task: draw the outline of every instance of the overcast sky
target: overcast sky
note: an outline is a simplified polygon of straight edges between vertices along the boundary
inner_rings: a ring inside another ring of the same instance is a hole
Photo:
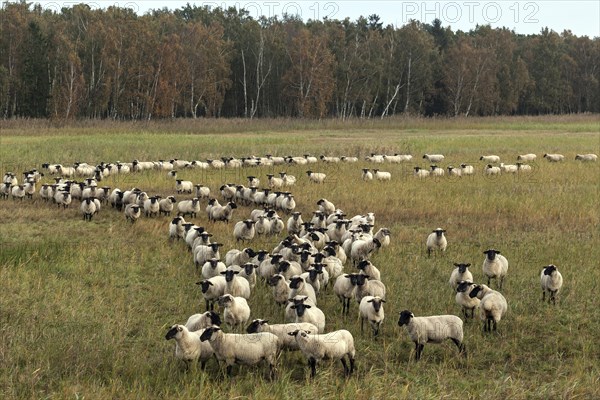
[[[319,0],[299,1],[266,0],[262,1],[228,1],[217,0],[213,1],[190,1],[188,2],[199,6],[226,7],[233,6],[247,9],[252,17],[280,15],[284,13],[300,15],[304,20],[328,18],[342,20],[348,16],[352,21],[363,15],[378,14],[384,24],[404,25],[411,18],[430,24],[436,17],[442,20],[444,26],[450,25],[454,31],[459,30],[467,31],[479,24],[489,24],[493,27],[507,27],[519,33],[528,34],[539,33],[543,27],[547,27],[559,33],[567,29],[580,36],[600,37],[600,0],[508,1],[483,1],[479,0],[449,1],[367,1],[323,1]],[[152,9],[163,8],[175,9],[184,6],[188,1],[124,0],[95,0],[85,2],[93,8],[105,8],[112,5],[131,8],[141,15]],[[38,1],[45,8],[52,8],[58,10],[62,7],[69,7],[82,1]]]

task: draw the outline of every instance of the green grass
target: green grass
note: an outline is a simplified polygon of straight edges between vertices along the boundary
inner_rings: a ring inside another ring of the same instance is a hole
[[[143,124],[86,121],[63,126],[36,121],[3,121],[0,136],[0,172],[20,172],[47,162],[156,160],[160,158],[203,159],[220,156],[311,154],[364,155],[374,152],[414,154],[414,164],[380,166],[393,174],[390,184],[361,182],[360,167],[373,167],[362,161],[354,165],[316,165],[311,169],[329,174],[325,186],[309,185],[303,167],[290,166],[285,170],[299,179],[292,191],[304,216],[315,209],[318,198],[327,198],[350,215],[375,212],[377,228],[385,225],[392,230],[392,244],[372,258],[389,290],[382,338],[376,341],[361,333],[354,303],[349,318],[341,318],[339,301],[329,291],[318,303],[327,315],[327,330],[346,328],[355,335],[358,372],[349,380],[342,379],[340,363],[319,365],[317,379],[310,382],[301,354],[282,354],[277,381],[264,380],[264,368],[235,368],[231,383],[211,360],[206,372],[186,372],[173,356],[174,343],[163,338],[167,328],[204,309],[192,260],[183,243],[170,244],[167,239],[169,218],[142,219],[132,226],[108,206],[89,224],[81,220],[77,205],[64,211],[41,201],[37,195],[33,201],[0,200],[0,396],[4,399],[47,398],[270,398],[511,398],[600,398],[600,349],[600,311],[597,300],[600,254],[598,201],[600,186],[600,165],[574,162],[575,153],[600,153],[600,130],[597,116],[566,117],[359,121],[183,121]],[[470,356],[460,359],[453,344],[426,345],[421,363],[413,362],[413,345],[397,325],[398,311],[410,308],[416,315],[461,314],[447,282],[454,262],[471,262],[475,280],[482,281],[483,249],[498,247],[511,263],[504,291],[510,311],[499,324],[499,334],[482,335],[480,321],[465,324],[465,342]],[[479,173],[474,178],[416,181],[411,175],[413,165],[426,166],[421,157],[424,152],[446,154],[445,165],[471,162],[481,172],[480,155],[493,153],[512,163],[517,154],[535,152],[539,157],[532,174],[486,178]],[[266,180],[265,174],[283,169],[261,167],[236,171],[180,171],[180,177],[208,185],[214,192],[225,182],[245,183],[250,173]],[[123,189],[138,186],[150,193],[173,194],[174,182],[158,171],[123,177],[109,177],[105,184]],[[539,270],[553,262],[563,273],[565,284],[556,308],[540,302]],[[282,322],[282,312],[271,304],[271,292],[259,284],[250,302],[253,317]],[[427,233],[439,226],[446,228],[449,244],[447,255],[427,258],[423,247]],[[203,213],[193,221],[207,228],[224,246],[222,254],[235,246],[231,224],[210,224]],[[540,158],[545,152],[565,153],[566,162],[553,165]],[[273,249],[277,239],[261,239],[251,247]],[[233,216],[235,220],[248,216],[252,207],[240,207]]]

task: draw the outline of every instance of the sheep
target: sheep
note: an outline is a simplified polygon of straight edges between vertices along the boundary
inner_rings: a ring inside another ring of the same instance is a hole
[[[461,177],[462,175],[463,170],[460,168],[456,168],[452,166],[449,166],[447,167],[448,171],[448,175],[451,176],[456,176]]]
[[[293,303],[289,308],[295,311],[296,317],[295,322],[300,323],[306,322],[311,323],[317,326],[318,333],[323,333],[324,331],[326,322],[325,315],[322,310],[315,305],[311,305],[309,298],[305,296],[301,299],[297,301],[294,299]]]
[[[176,170],[172,170],[167,172],[167,177],[170,178],[175,179],[177,176],[177,172]]]
[[[248,186],[251,187],[257,187],[260,185],[260,181],[257,177],[253,176],[247,176],[248,182]]]
[[[441,228],[437,228],[430,233],[427,238],[426,242],[427,252],[428,258],[434,250],[438,250],[444,253],[447,247],[447,240],[444,234],[447,231]]]
[[[213,277],[218,276],[227,269],[226,265],[217,258],[211,258],[204,263],[201,270],[201,275],[203,279],[209,279]]]
[[[97,210],[96,205],[92,198],[88,198],[81,202],[80,210],[81,210],[83,217],[83,219],[87,221],[91,221],[92,217],[97,213]]]
[[[302,353],[307,357],[311,372],[311,377],[316,377],[316,366],[318,361],[330,359],[336,360],[339,359],[343,366],[345,375],[349,376],[354,372],[355,354],[354,340],[352,334],[346,330],[341,330],[333,331],[327,334],[314,334],[310,331],[300,330],[293,331],[287,334],[294,337]],[[349,368],[344,358],[348,356],[349,364]]]
[[[296,296],[305,296],[312,300],[315,305],[317,304],[316,293],[314,288],[311,284],[307,283],[305,278],[300,275],[296,275],[290,278],[290,287],[291,291],[288,298],[293,298]]]
[[[280,172],[280,176],[283,181],[284,186],[294,186],[297,180],[295,176],[291,175],[289,175],[285,172]]]
[[[341,156],[340,159],[341,162],[352,163],[354,163],[358,162],[358,157],[350,156]]]
[[[231,327],[235,331],[240,331],[250,318],[250,309],[245,298],[232,296],[231,294],[225,294],[218,299],[218,304],[223,310],[223,321]]]
[[[226,282],[225,277],[221,276],[216,276],[211,278],[197,282],[195,283],[200,286],[202,293],[203,298],[205,299],[206,309],[208,311],[212,311],[214,308],[214,304],[218,299],[220,297],[225,294]]]
[[[373,174],[368,168],[363,168],[362,170],[361,179],[364,181],[371,181],[374,179]]]
[[[384,163],[385,161],[384,155],[380,155],[373,153],[371,153],[370,156],[365,157],[366,160],[373,163]]]
[[[35,182],[34,180],[29,180],[24,183],[24,192],[26,197],[30,199],[32,199],[35,192],[36,191]]]
[[[517,165],[513,164],[508,164],[500,163],[500,168],[503,173],[517,173],[519,168],[518,167]]]
[[[466,176],[469,175],[474,175],[474,171],[475,173],[474,166],[463,163],[461,165],[460,163],[461,173],[461,174]]]
[[[294,197],[291,193],[286,193],[282,199],[281,203],[279,207],[282,210],[287,213],[291,213],[295,208],[296,207],[296,203]]]
[[[176,343],[175,352],[175,357],[185,362],[188,369],[190,363],[201,362],[201,368],[204,369],[206,362],[212,357],[214,353],[210,345],[203,343],[199,340],[203,330],[197,331],[189,331],[186,326],[177,324],[170,327],[170,328],[165,337],[166,340],[175,339]]]
[[[500,167],[496,167],[491,165],[492,164],[488,164],[485,168],[484,171],[485,175],[500,175],[502,170],[501,169]]]
[[[414,166],[414,171],[413,175],[418,178],[420,179],[425,178],[430,176],[430,174],[429,170],[420,168],[421,167],[416,166],[415,168]]]
[[[57,192],[57,195],[55,196],[55,200],[57,204],[60,208],[61,204],[65,210],[70,205],[72,201],[72,197],[70,193],[64,191],[62,192]]]
[[[381,181],[390,181],[391,179],[391,173],[389,172],[380,171],[379,169],[373,169],[373,175],[376,180]]]
[[[504,256],[500,254],[500,251],[493,249],[489,249],[483,252],[483,254],[486,254],[482,267],[484,275],[488,278],[487,284],[490,285],[490,279],[496,279],[499,289],[502,289],[503,282],[508,270],[508,261]]]
[[[305,279],[305,282],[312,286],[314,290],[316,295],[318,295],[320,291],[321,287],[321,281],[319,276],[323,274],[323,269],[316,269],[315,267],[316,263],[312,263],[310,268],[306,269],[306,272],[300,275],[301,277]]]
[[[259,264],[258,273],[263,279],[267,280],[273,275],[278,273],[277,270],[279,263],[283,258],[283,256],[279,254],[274,254],[267,257]]]
[[[190,251],[194,251],[198,245],[194,245],[195,241],[200,235],[201,233],[205,231],[204,227],[200,227],[191,223],[187,223],[183,222],[182,224],[184,228],[185,232],[182,236],[188,247]],[[179,217],[182,218],[184,217]]]
[[[519,163],[521,162],[517,162],[516,165],[518,174],[519,173],[526,172],[530,172],[532,171],[532,167],[530,165]]]
[[[141,208],[145,207],[144,206],[145,201],[149,199],[150,198],[146,192],[140,192],[137,196],[135,201],[134,204],[136,204]]]
[[[474,286],[473,282],[469,280],[463,280],[465,281],[460,281],[456,287],[456,292],[455,299],[456,303],[462,307],[463,314],[466,322],[468,318],[468,311],[471,310],[471,319],[475,318],[474,317],[474,310],[480,305],[480,301],[477,297],[471,298],[469,295]]]
[[[224,361],[227,367],[227,375],[231,376],[232,368],[233,364],[253,365],[257,364],[264,359],[269,366],[271,378],[274,378],[276,366],[280,345],[277,336],[269,332],[265,332],[249,334],[225,334],[219,327],[213,326],[205,329],[200,338],[201,342],[209,341],[218,361]]]
[[[185,181],[180,179],[176,179],[176,184],[175,189],[176,187],[176,192],[180,194],[183,193],[189,193],[191,194],[194,187],[193,183],[190,181]]]
[[[237,265],[239,266],[249,262],[252,258],[256,257],[257,253],[253,249],[249,248],[244,248],[243,250],[233,249],[227,252],[225,256],[225,265],[228,266]]]
[[[340,162],[340,158],[335,156],[327,156],[321,155],[320,158],[323,162],[330,163],[336,163]]]
[[[284,260],[279,263],[278,268],[278,272],[284,276],[289,282],[294,275],[301,275],[303,271],[298,262]]]
[[[380,272],[369,260],[364,260],[360,262],[359,262],[357,266],[357,267],[360,271],[361,274],[366,275],[369,277],[368,279],[381,281],[381,277]]]
[[[8,182],[3,182],[1,186],[0,187],[0,195],[4,198],[8,198],[9,195],[11,190],[11,184]],[[47,197],[48,185],[42,185],[40,189],[40,196],[45,200],[47,200]]]
[[[576,160],[582,161],[585,162],[596,162],[598,158],[599,157],[595,154],[589,153],[591,154],[576,154],[575,159]]]
[[[381,242],[375,238],[369,239],[359,239],[353,242],[351,248],[350,253],[350,257],[353,261],[353,265],[357,265],[360,261],[367,260],[372,252],[381,247]]]
[[[317,157],[313,156],[311,156],[308,154],[304,154],[303,156],[307,162],[308,163],[317,163],[318,161]]]
[[[227,185],[222,185],[219,190],[220,190],[221,195],[225,201],[230,201],[234,199],[236,194],[237,189],[235,185],[231,184],[225,184]]]
[[[381,242],[381,247],[385,247],[389,246],[390,242],[390,237],[391,233],[389,229],[384,227],[385,228],[380,228],[373,236],[373,238],[377,239]]]
[[[124,212],[126,220],[131,222],[132,223],[133,223],[138,220],[141,214],[141,207],[136,204],[130,204],[128,205],[127,205]]]
[[[427,160],[430,163],[439,163],[443,161],[445,157],[444,155],[438,154],[431,155],[427,154],[424,154],[422,158]]]
[[[212,208],[209,216],[209,220],[214,221],[224,221],[228,224],[231,219],[233,214],[233,210],[237,208],[236,203],[230,202],[223,206],[216,206]]]
[[[496,155],[485,155],[487,156],[482,156],[481,155],[480,160],[485,162],[486,163],[499,163],[500,161],[500,157]]]
[[[449,280],[449,284],[455,291],[460,281],[473,281],[472,272],[468,271],[468,267],[472,265],[469,263],[454,263],[455,268],[452,272]]]
[[[273,174],[267,174],[268,179],[268,183],[269,187],[273,189],[273,188],[278,189],[283,187],[284,183],[283,179],[275,177]]]
[[[275,216],[271,218],[270,225],[271,223],[269,234],[274,235],[278,235],[283,231],[284,227],[285,227],[282,219],[278,216]]]
[[[551,300],[553,304],[556,304],[556,296],[560,290],[563,283],[563,279],[561,274],[555,265],[551,264],[543,268],[540,276],[541,280],[542,294],[542,301],[545,301],[545,297],[547,292],[549,295],[549,303]]]
[[[519,161],[532,162],[536,160],[537,156],[537,155],[530,153],[529,154],[519,155],[517,157],[517,161]]]
[[[213,325],[220,326],[222,322],[217,312],[211,311],[207,311],[203,313],[194,314],[189,317],[184,326],[191,332],[197,331],[201,329],[205,329]]]
[[[336,208],[334,204],[326,199],[322,198],[316,202],[318,206],[320,211],[325,214],[326,217],[334,213]]]
[[[564,160],[564,155],[560,154],[551,154],[545,153],[547,154],[544,154],[543,158],[545,158],[550,162],[560,162]]]
[[[422,317],[415,317],[413,313],[409,310],[405,310],[400,313],[398,324],[400,326],[405,326],[410,338],[415,344],[415,349],[416,353],[415,357],[416,361],[420,360],[425,343],[439,343],[448,338],[452,340],[458,348],[460,353],[466,356],[466,349],[463,343],[463,322],[459,317],[452,315],[446,315]]]
[[[197,198],[192,198],[194,199],[181,201],[177,205],[177,211],[178,209],[177,216],[183,216],[189,215],[194,218],[195,218],[200,210],[199,199]]]
[[[469,295],[472,299],[476,297],[481,300],[479,307],[480,311],[480,319],[484,321],[483,328],[483,332],[491,332],[493,323],[493,330],[497,331],[497,324],[506,313],[507,309],[507,301],[501,293],[492,289],[485,285],[474,285]]]
[[[148,217],[154,216],[158,216],[160,211],[159,200],[159,196],[152,196],[144,202],[144,208],[145,216]]]
[[[193,250],[194,257],[194,261],[196,268],[204,265],[206,261],[212,258],[220,259],[219,247],[224,245],[220,243],[214,242],[207,245],[200,245],[196,246]]]
[[[317,327],[310,323],[299,323],[277,324],[269,325],[268,320],[258,319],[254,319],[245,331],[249,333],[269,332],[277,336],[282,350],[296,351],[300,349],[293,335],[288,334],[300,329],[307,331],[317,332]]]
[[[354,293],[354,297],[359,304],[365,296],[378,296],[385,300],[386,296],[386,288],[384,284],[380,281],[376,280],[369,280],[369,275],[360,274],[356,274],[352,280],[351,279],[353,285],[356,286]]]
[[[288,303],[289,295],[291,291],[289,284],[283,275],[279,274],[274,274],[268,279],[268,283],[272,288],[272,290],[275,302],[280,305],[284,305]]]
[[[385,316],[384,315],[383,303],[385,303],[385,300],[377,296],[364,296],[359,305],[359,316],[361,320],[361,334],[363,331],[363,326],[365,319],[370,323],[374,338],[378,336],[380,328]]]
[[[386,155],[383,156],[384,160],[391,163],[396,163],[398,164],[407,161],[411,161],[412,159],[412,155],[400,155],[396,153],[396,154],[392,156]]]
[[[246,279],[236,276],[241,272],[239,270],[228,269],[220,273],[225,277],[226,282],[225,294],[230,294],[236,297],[242,297],[247,300],[250,299],[251,291],[249,283]]]
[[[242,241],[248,241],[253,239],[256,233],[255,226],[255,222],[249,219],[237,222],[234,227],[233,235],[237,242]]]
[[[210,188],[205,186],[201,184],[197,184],[193,187],[195,187],[195,197],[202,198],[209,198],[210,196]]]
[[[311,182],[319,184],[323,184],[326,178],[326,174],[314,172],[310,170],[306,171],[308,177]]]
[[[21,201],[24,199],[25,195],[25,190],[23,185],[16,185],[11,187],[11,195],[13,199],[13,200],[20,199]]]
[[[258,265],[251,263],[246,263],[242,265],[241,264],[240,274],[239,272],[239,277],[246,279],[248,281],[251,291],[256,286],[257,276],[258,275],[254,272],[258,267]]]
[[[430,176],[435,177],[440,177],[445,175],[445,171],[444,169],[439,167],[436,165],[431,165],[430,167],[431,171],[430,172]]]

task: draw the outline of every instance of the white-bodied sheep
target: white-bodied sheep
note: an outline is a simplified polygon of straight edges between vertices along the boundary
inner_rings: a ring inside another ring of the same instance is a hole
[[[466,176],[469,175],[474,175],[474,173],[475,171],[473,166],[471,165],[466,164],[462,163],[464,164],[460,164],[461,170],[461,174]]]
[[[223,321],[231,327],[235,331],[241,331],[243,327],[247,322],[249,320],[251,311],[245,298],[233,296],[230,294],[225,294],[219,298],[218,303],[223,310]]]
[[[184,216],[189,215],[194,218],[196,217],[198,212],[200,212],[200,204],[198,198],[192,198],[194,199],[181,201],[177,204],[178,216]]]
[[[220,297],[225,294],[226,282],[225,277],[221,276],[215,276],[215,277],[197,282],[195,283],[201,287],[202,295],[205,300],[206,306],[206,310],[214,310],[214,304],[218,299]]]
[[[374,179],[373,174],[368,168],[363,168],[362,170],[361,179],[364,181],[371,181]]]
[[[400,314],[398,325],[405,326],[410,338],[415,344],[415,349],[416,353],[415,357],[417,361],[420,359],[425,343],[440,343],[446,339],[451,339],[458,348],[461,354],[466,355],[466,350],[463,341],[463,322],[459,317],[452,315],[446,315],[422,317],[415,317],[413,313],[408,310],[404,310]]]
[[[314,172],[310,170],[309,170],[307,171],[306,172],[308,177],[311,182],[319,184],[323,184],[326,178],[326,174],[322,173]]]
[[[485,175],[500,175],[502,170],[501,169],[500,167],[496,167],[491,165],[492,164],[488,164],[485,168],[484,171]]]
[[[189,369],[189,363],[201,362],[202,369],[204,369],[206,362],[212,357],[214,353],[210,345],[200,341],[200,336],[205,330],[193,331],[189,331],[187,327],[183,325],[172,325],[164,338],[168,340],[175,339],[176,343],[175,352],[175,357],[184,361]]]
[[[144,203],[144,212],[146,217],[158,216],[160,211],[159,200],[159,196],[152,196],[147,199]]]
[[[311,369],[311,377],[316,377],[316,366],[318,361],[331,359],[334,360],[340,360],[343,366],[345,375],[350,376],[354,370],[355,358],[355,353],[354,340],[352,334],[346,330],[339,330],[324,334],[318,334],[300,329],[287,334],[294,337],[302,353],[307,357],[309,365]],[[348,356],[349,367],[344,358]]]
[[[169,238],[171,241],[176,240],[182,239],[183,238],[185,233],[185,229],[184,225],[185,221],[182,217],[177,217],[173,219],[169,225]]]
[[[283,179],[281,178],[276,177],[272,174],[267,174],[268,182],[269,187],[273,189],[278,189],[283,187],[284,183]]]
[[[390,181],[391,179],[391,173],[389,172],[380,171],[379,169],[373,169],[373,175],[375,179],[375,180],[382,181]]]
[[[18,199],[23,200],[25,196],[25,190],[23,185],[16,185],[11,187],[11,195],[13,199],[14,200]]]
[[[136,222],[139,218],[141,214],[141,208],[139,205],[135,204],[128,204],[125,208],[124,212],[126,220],[132,223]]]
[[[326,322],[325,315],[322,310],[315,305],[309,304],[310,300],[309,298],[305,296],[301,300],[297,301],[294,299],[293,304],[289,307],[296,312],[296,318],[295,322],[300,323],[304,322],[311,323],[318,327],[318,333],[323,333],[324,331]]]
[[[381,281],[381,277],[380,272],[369,260],[365,260],[358,263],[357,267],[360,271],[361,274],[366,275],[372,280],[377,280]]]
[[[456,288],[456,292],[455,299],[456,303],[462,307],[463,315],[466,321],[469,318],[468,311],[471,311],[471,319],[475,318],[474,317],[474,310],[480,305],[480,300],[476,297],[471,298],[470,293],[474,286],[473,281],[460,281]]]
[[[577,160],[585,162],[596,162],[598,158],[599,157],[595,154],[589,153],[591,154],[576,154],[575,160]]]
[[[447,231],[441,228],[437,228],[430,233],[427,238],[426,243],[427,251],[427,255],[430,256],[432,252],[438,250],[443,253],[446,251],[447,245],[447,240],[444,234]]]
[[[80,207],[83,217],[84,220],[91,221],[92,217],[97,213],[97,210],[96,205],[92,198],[88,198],[81,202],[81,206]]]
[[[286,186],[294,186],[297,180],[295,176],[287,174],[286,172],[280,172],[280,176],[283,181],[285,187]]]
[[[415,168],[414,166],[414,171],[413,175],[418,178],[422,179],[430,176],[430,174],[429,170],[420,168],[421,167],[416,166]]]
[[[220,273],[225,277],[226,282],[225,294],[230,294],[235,297],[242,297],[247,300],[250,298],[251,292],[250,286],[249,282],[245,279],[237,276],[240,272],[239,270],[228,269]]]
[[[468,281],[472,282],[473,278],[472,273],[467,268],[472,265],[469,263],[454,263],[455,267],[452,272],[449,281],[449,283],[453,290],[456,290],[457,287],[460,281]]]
[[[375,163],[384,163],[385,161],[384,155],[380,154],[371,153],[370,156],[366,156],[365,159],[370,162]]]
[[[280,305],[286,305],[290,297],[289,295],[291,291],[289,284],[283,275],[279,274],[275,274],[268,279],[268,283],[272,288],[272,290],[275,302]]]
[[[439,154],[430,155],[428,154],[424,154],[422,158],[427,160],[428,162],[433,163],[439,163],[443,161],[445,157],[446,156]]]
[[[546,154],[548,153],[544,154],[543,158],[545,158],[550,162],[560,162],[564,160],[564,155],[560,154]]]
[[[507,311],[507,301],[501,293],[492,289],[485,285],[474,285],[469,295],[472,298],[478,297],[481,301],[479,306],[480,314],[480,319],[484,322],[483,331],[488,332],[492,330],[492,325],[495,332],[497,329],[497,324],[506,313]]]
[[[385,317],[384,313],[383,304],[385,300],[377,296],[364,296],[359,305],[359,316],[361,320],[361,332],[363,332],[363,325],[366,319],[370,323],[374,338],[378,336],[382,323]]]
[[[276,366],[280,345],[279,340],[276,335],[269,332],[265,332],[249,334],[226,334],[218,327],[214,326],[206,329],[200,337],[200,340],[209,342],[215,354],[216,358],[220,361],[224,361],[227,367],[227,374],[231,375],[233,364],[252,365],[258,364],[260,361],[265,360],[269,366],[271,378],[274,378]]]
[[[207,311],[203,313],[194,314],[189,317],[184,326],[191,332],[197,331],[201,329],[205,329],[213,325],[220,326],[222,322],[220,317],[217,312],[211,311]]]
[[[256,253],[253,249],[249,248],[244,248],[243,250],[235,249],[230,250],[226,253],[225,258],[225,265],[229,266],[236,265],[240,266],[249,262],[252,258],[256,257]]]
[[[194,261],[196,268],[200,268],[202,266],[210,259],[215,258],[220,259],[219,247],[224,245],[220,243],[214,242],[206,245],[198,245],[193,248]]]
[[[441,177],[445,175],[445,171],[443,168],[439,167],[436,165],[431,165],[430,168],[430,176],[435,177]]]
[[[360,274],[356,274],[352,280],[352,284],[356,286],[354,293],[354,297],[359,304],[365,296],[377,296],[383,299],[387,298],[386,297],[386,288],[382,281],[374,280],[369,280],[369,275]]]
[[[256,233],[255,226],[255,222],[249,219],[237,222],[234,227],[233,235],[237,242],[242,241],[249,241],[253,239]]]
[[[321,199],[317,201],[317,206],[318,204],[319,209],[326,217],[334,213],[336,208],[334,204],[326,199],[325,198],[321,198]]]
[[[517,173],[519,169],[519,167],[515,164],[508,164],[500,163],[499,167],[503,173]]]
[[[537,156],[538,155],[531,153],[527,153],[529,154],[519,155],[517,157],[517,161],[519,161],[532,162],[536,160]]]
[[[530,172],[532,171],[532,167],[530,165],[519,163],[521,162],[517,162],[516,164],[518,173],[526,172]]]
[[[356,266],[360,261],[367,260],[373,252],[377,249],[381,247],[381,243],[378,239],[374,238],[368,239],[361,239],[355,240],[352,244],[350,252],[350,257]]]
[[[228,223],[231,219],[233,214],[233,210],[237,208],[236,203],[230,202],[223,206],[213,206],[209,215],[209,220],[214,221],[224,221]]]
[[[311,284],[307,283],[305,278],[300,275],[296,275],[291,277],[290,282],[290,287],[291,291],[288,298],[293,298],[296,296],[305,296],[312,300],[315,305],[317,304],[316,292]]]
[[[556,305],[556,296],[559,292],[562,286],[563,282],[563,278],[561,274],[555,265],[551,264],[543,268],[540,276],[541,280],[542,294],[542,301],[545,301],[546,292],[549,296],[549,301]]]
[[[210,196],[210,188],[201,184],[197,184],[193,187],[195,187],[195,197],[202,198],[209,198]]]
[[[240,266],[240,272],[238,276],[247,280],[250,286],[250,289],[253,290],[256,285],[257,279],[256,269],[258,268],[258,265],[251,263],[246,263]]]
[[[321,155],[320,158],[323,162],[330,163],[336,163],[340,162],[340,158],[335,156],[329,156]]]
[[[249,333],[270,332],[278,337],[281,349],[292,351],[300,350],[294,336],[288,334],[300,329],[315,332],[317,331],[317,327],[310,323],[297,323],[277,324],[269,325],[268,320],[260,319],[254,319],[245,331]]]
[[[486,163],[499,163],[500,161],[500,157],[496,155],[486,155],[480,157],[480,161],[484,161]]]
[[[462,175],[462,169],[460,168],[456,168],[452,166],[449,166],[447,167],[448,171],[448,175],[451,176],[456,176],[461,177]]]
[[[209,279],[213,277],[218,276],[227,269],[226,265],[217,258],[211,258],[204,263],[201,270],[201,274],[203,279]]]
[[[482,268],[484,274],[488,279],[487,285],[490,285],[490,279],[496,279],[498,286],[498,288],[502,289],[503,282],[508,270],[508,261],[504,256],[500,254],[500,251],[493,249],[489,249],[483,252],[486,256],[484,260]]]

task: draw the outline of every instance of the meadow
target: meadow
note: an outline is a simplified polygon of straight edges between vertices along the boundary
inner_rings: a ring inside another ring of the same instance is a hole
[[[327,331],[343,328],[353,332],[357,350],[357,371],[345,380],[340,363],[319,365],[316,379],[310,380],[306,363],[300,353],[281,354],[276,381],[267,380],[264,367],[237,367],[229,379],[212,359],[204,371],[188,371],[174,356],[174,342],[165,340],[166,329],[205,309],[193,260],[184,243],[168,241],[169,217],[144,218],[132,225],[108,205],[89,223],[82,220],[77,201],[66,211],[42,201],[37,193],[31,201],[0,200],[0,397],[4,399],[116,398],[120,399],[185,398],[235,399],[242,398],[460,399],[600,398],[600,309],[598,299],[600,244],[600,164],[575,162],[575,153],[600,153],[600,122],[597,115],[584,116],[446,119],[392,119],[381,121],[209,120],[138,123],[86,121],[62,124],[39,121],[0,121],[0,173],[25,171],[47,162],[68,164],[180,158],[202,160],[224,156],[313,155],[359,156],[358,164],[315,164],[310,169],[328,174],[324,185],[311,184],[306,177],[307,166],[262,167],[233,170],[179,170],[178,177],[209,186],[217,198],[219,185],[230,182],[244,184],[249,174],[266,181],[266,174],[285,170],[299,179],[291,190],[304,217],[310,215],[324,196],[350,216],[374,211],[376,229],[385,226],[391,230],[391,245],[371,257],[387,287],[386,317],[381,337],[374,341],[368,330],[361,334],[357,306],[353,301],[348,318],[341,315],[341,305],[330,289],[318,302],[327,317]],[[447,282],[455,262],[469,262],[476,282],[484,282],[481,266],[486,248],[500,249],[510,263],[503,291],[510,308],[494,334],[483,334],[479,319],[465,323],[466,358],[460,358],[452,342],[426,346],[421,361],[414,362],[414,345],[397,323],[399,312],[407,308],[418,316],[462,313]],[[151,171],[109,177],[101,184],[126,190],[136,186],[152,194],[171,195],[176,184],[162,172]],[[412,175],[413,166],[427,167],[422,154],[445,153],[444,167],[468,162],[477,168],[473,177],[416,180]],[[537,153],[531,174],[484,177],[480,155],[497,154],[505,163],[515,163],[517,154]],[[363,160],[369,153],[408,153],[416,157],[408,164],[378,166],[392,174],[392,182],[362,182],[359,169],[378,167]],[[556,306],[542,303],[538,277],[543,266],[557,264],[565,282]],[[283,313],[272,301],[271,289],[259,283],[249,302],[253,317],[283,323]],[[211,223],[203,212],[191,221],[206,228],[223,246],[221,254],[238,246],[232,236],[233,224]],[[447,229],[447,254],[427,257],[424,239],[436,227]],[[258,238],[245,246],[271,250],[282,237]],[[563,163],[548,163],[541,155],[556,152],[567,156]],[[247,219],[253,207],[239,206],[233,220]]]

